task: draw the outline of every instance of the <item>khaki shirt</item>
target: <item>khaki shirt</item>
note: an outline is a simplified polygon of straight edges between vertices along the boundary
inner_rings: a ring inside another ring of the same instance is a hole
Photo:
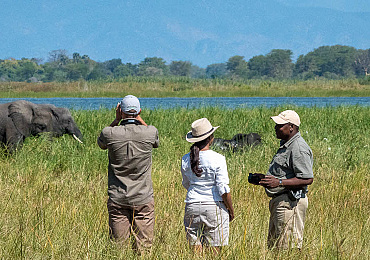
[[[98,145],[103,149],[108,149],[109,164],[108,167],[108,194],[111,200],[116,203],[122,205],[142,205],[150,202],[153,198],[153,190],[151,177],[152,155],[152,147],[157,148],[159,144],[158,131],[154,126],[147,126],[135,124],[136,120],[125,120],[126,124],[113,127],[105,127],[98,138]]]
[[[281,141],[280,146],[277,152],[271,161],[267,175],[272,175],[278,178],[285,179],[293,178],[295,177],[308,179],[313,177],[313,156],[312,151],[299,132],[287,141]],[[284,193],[289,190],[284,187],[277,187],[275,188],[267,188],[265,189],[268,196],[273,197],[279,194]],[[299,197],[303,193],[307,193],[307,186],[306,186],[298,190],[291,190],[294,195]]]

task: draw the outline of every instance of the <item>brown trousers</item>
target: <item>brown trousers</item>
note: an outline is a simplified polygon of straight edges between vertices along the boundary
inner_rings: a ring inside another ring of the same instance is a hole
[[[127,240],[131,234],[135,238],[134,248],[139,250],[148,249],[152,246],[153,238],[155,217],[154,210],[154,200],[146,204],[137,206],[128,206],[130,205],[123,206],[116,204],[112,200],[108,199],[107,205],[109,217],[109,228],[110,236],[119,242],[123,242]]]
[[[283,194],[273,199],[269,202],[270,217],[268,239],[268,247],[273,248],[286,249],[295,247],[302,248],[304,226],[305,222],[306,211],[308,206],[308,199],[307,197],[299,199],[299,201],[291,201],[287,194]]]

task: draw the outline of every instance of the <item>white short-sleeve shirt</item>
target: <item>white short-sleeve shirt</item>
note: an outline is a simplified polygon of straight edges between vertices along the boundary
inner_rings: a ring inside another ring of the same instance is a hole
[[[182,157],[181,171],[182,175],[182,184],[188,191],[185,201],[186,203],[197,202],[218,201],[222,201],[222,194],[230,192],[228,175],[226,161],[224,156],[212,150],[199,151],[199,168],[203,170],[202,174],[199,178],[192,172],[190,162],[190,153],[187,154]]]

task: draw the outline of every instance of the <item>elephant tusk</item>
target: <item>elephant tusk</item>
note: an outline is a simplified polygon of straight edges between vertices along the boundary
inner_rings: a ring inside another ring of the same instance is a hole
[[[82,144],[84,143],[74,134],[73,135],[72,134],[73,138]]]

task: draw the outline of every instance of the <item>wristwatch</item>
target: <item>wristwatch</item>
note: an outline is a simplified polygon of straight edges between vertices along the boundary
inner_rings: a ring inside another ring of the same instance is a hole
[[[279,187],[282,187],[283,186],[282,179],[279,179]]]

